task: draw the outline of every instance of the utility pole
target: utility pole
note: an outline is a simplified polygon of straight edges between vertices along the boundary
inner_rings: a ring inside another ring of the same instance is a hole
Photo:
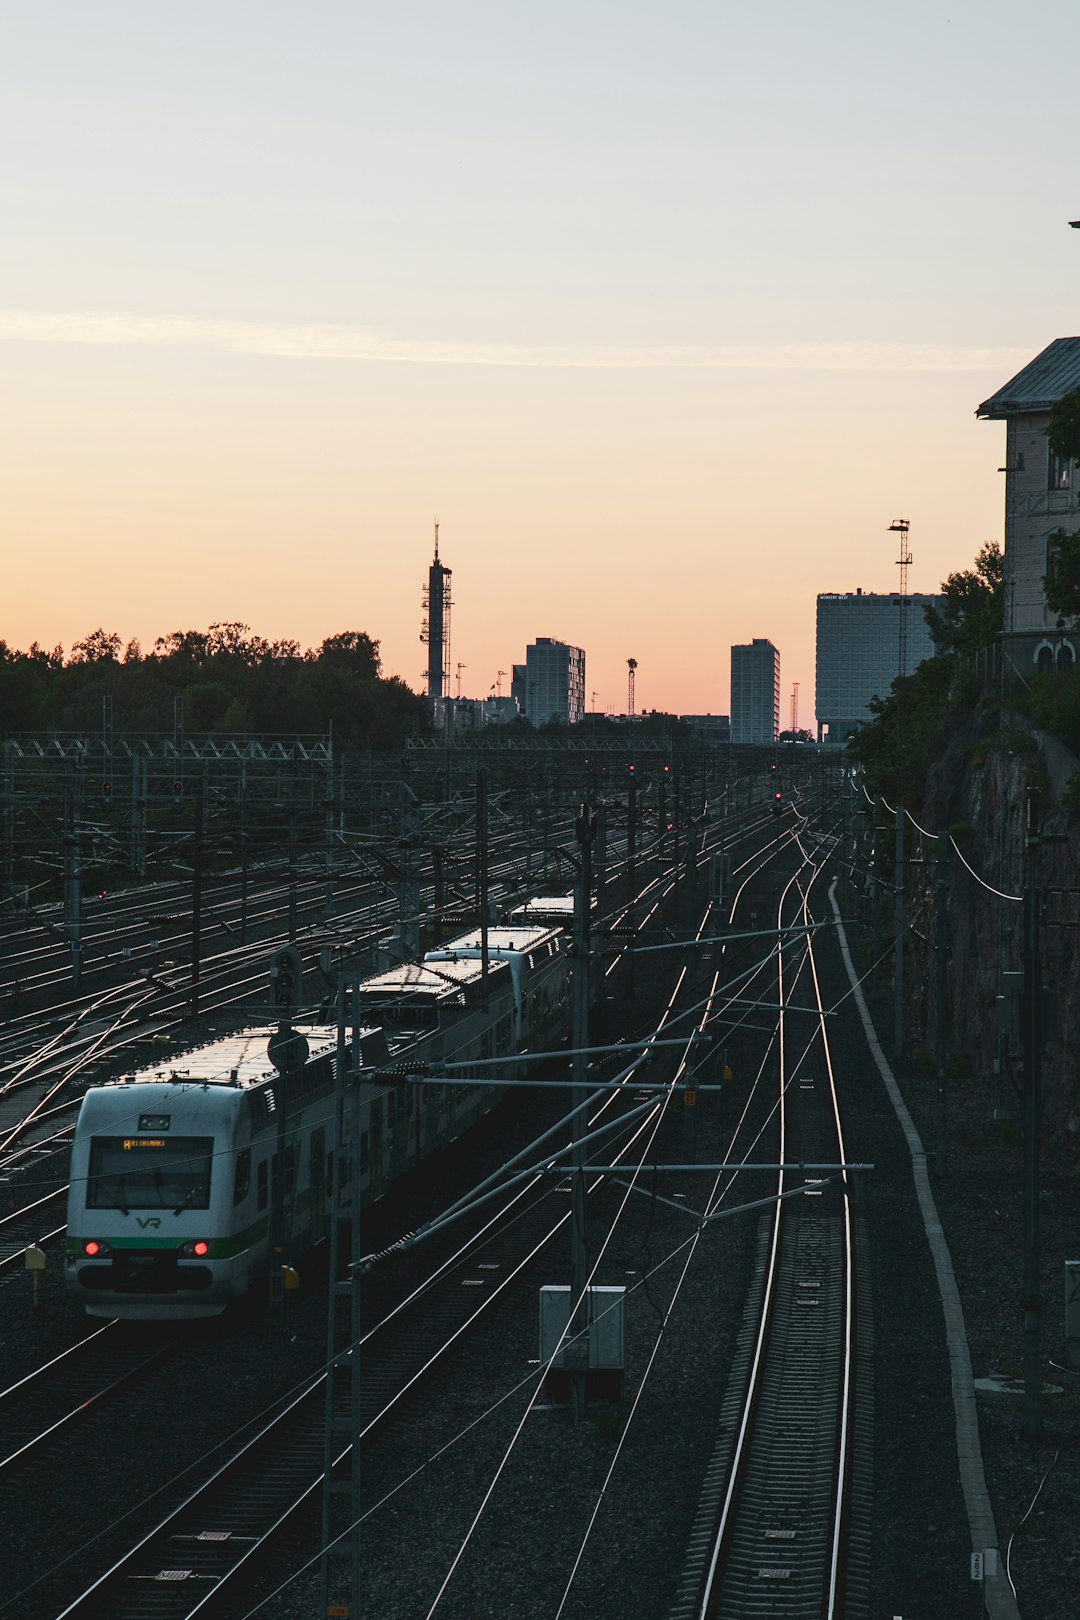
[[[65,868],[65,918],[72,958],[72,987],[77,992],[80,986],[82,955],[81,909],[82,874],[81,869],[81,779],[77,774],[74,784],[65,794],[64,864]]]
[[[628,788],[627,857],[628,890],[627,904],[627,922],[629,933],[627,957],[628,979],[628,993],[632,998],[635,989],[634,958],[636,883],[637,827],[636,782],[631,765]]]
[[[678,776],[672,781],[672,817],[673,831],[672,854],[673,886],[673,910],[675,923],[678,924],[681,897],[680,890],[680,793]]]
[[[201,787],[195,792],[195,807],[192,883],[191,1009],[193,1018],[199,1017],[200,1007],[201,946],[201,928],[205,811],[205,799]]]
[[[131,847],[131,871],[138,876],[146,876],[147,791],[146,778],[146,761],[137,754],[132,757]]]
[[[481,953],[481,988],[482,1007],[485,1012],[488,1007],[489,975],[489,955],[488,916],[489,894],[488,859],[488,804],[486,767],[480,766],[477,771],[476,791],[476,907],[479,918]]]
[[[5,745],[2,750],[4,761],[3,767],[4,785],[4,838],[2,886],[0,890],[0,898],[14,897],[16,813],[15,761]]]
[[[596,904],[596,914],[600,927],[605,930],[605,899],[607,848],[607,815],[605,806],[600,805],[595,814],[596,833],[593,849],[593,874]]]
[[[1025,793],[1024,918],[1022,1008],[1023,1076],[1022,1103],[1023,1137],[1023,1312],[1024,1432],[1028,1439],[1038,1438],[1042,1433],[1040,1349],[1039,1224],[1039,1187],[1041,1108],[1042,1007],[1042,971],[1040,941],[1041,894],[1039,887],[1039,793],[1030,786]]]
[[[893,1055],[897,1060],[902,1056],[903,1044],[904,943],[904,889],[905,869],[904,846],[904,807],[898,802],[895,815],[894,919],[894,1008]]]
[[[297,811],[290,811],[289,826],[288,867],[287,872],[289,882],[288,905],[288,938],[290,943],[295,942],[297,930],[297,856],[298,822]]]
[[[948,1028],[947,1007],[948,904],[950,855],[949,834],[943,830],[937,834],[935,948],[935,1049],[938,1084],[938,1147],[939,1171],[945,1170],[947,1153],[946,1110],[947,1034]]]
[[[334,1167],[331,1199],[322,1518],[322,1547],[320,1575],[320,1614],[327,1615],[333,1598],[348,1595],[351,1602],[338,1607],[360,1618],[361,1516],[359,1509],[361,1406],[360,1342],[362,1335],[361,1224],[354,1211],[360,1050],[358,980],[353,976],[339,978],[337,998],[337,1052],[331,1146]],[[349,1447],[348,1478],[339,1477],[333,1463]]]
[[[331,763],[327,781],[324,828],[324,920],[329,922],[333,916],[334,894],[335,836],[335,817],[333,764]]]
[[[578,882],[575,889],[573,998],[572,1007],[573,1080],[571,1161],[573,1168],[571,1231],[571,1315],[565,1359],[570,1371],[571,1417],[576,1424],[585,1419],[589,1358],[590,1304],[586,1288],[588,1271],[587,1236],[586,1152],[583,1139],[587,1131],[588,1060],[584,1049],[589,1045],[589,1013],[590,979],[589,966],[593,844],[598,820],[587,802],[582,804],[575,822],[575,837],[579,852]]]

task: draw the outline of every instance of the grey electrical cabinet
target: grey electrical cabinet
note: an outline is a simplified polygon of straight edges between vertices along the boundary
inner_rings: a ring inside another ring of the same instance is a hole
[[[589,1329],[588,1340],[590,1370],[621,1371],[624,1366],[624,1303],[626,1289],[622,1286],[594,1286],[588,1290]],[[543,1365],[561,1370],[567,1366],[565,1344],[554,1354],[568,1323],[571,1302],[569,1286],[563,1285],[547,1285],[540,1288],[540,1358]]]

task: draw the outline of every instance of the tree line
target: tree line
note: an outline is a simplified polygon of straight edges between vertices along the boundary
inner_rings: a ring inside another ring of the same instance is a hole
[[[99,731],[108,697],[114,730],[159,733],[173,728],[176,698],[181,698],[186,733],[325,734],[332,723],[336,747],[393,749],[412,733],[430,729],[425,700],[398,677],[381,675],[379,642],[360,630],[339,633],[304,651],[296,640],[267,641],[242,623],[221,622],[204,631],[174,631],[158,638],[147,653],[135,639],[124,645],[119,634],[99,628],[74,643],[66,657],[62,646],[48,652],[35,642],[24,652],[0,640],[0,734]]]

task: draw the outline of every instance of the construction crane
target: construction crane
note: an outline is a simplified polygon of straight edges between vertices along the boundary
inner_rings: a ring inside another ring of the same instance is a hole
[[[633,656],[627,659],[628,671],[628,719],[633,720],[635,716],[635,673],[639,663]]]
[[[798,698],[800,683],[797,681],[793,683],[791,696],[790,713],[790,729],[793,738],[798,729]]]
[[[898,649],[898,675],[902,678],[907,674],[908,613],[908,570],[913,559],[908,546],[909,520],[897,519],[890,524],[888,532],[898,534],[900,553],[897,563],[900,569],[899,624]]]

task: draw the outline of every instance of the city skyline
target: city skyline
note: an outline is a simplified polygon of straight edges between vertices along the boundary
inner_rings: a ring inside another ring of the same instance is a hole
[[[930,593],[1002,533],[1004,434],[974,409],[1050,342],[1080,325],[1078,199],[1061,191],[1057,155],[1071,143],[1069,53],[1043,49],[1076,29],[1072,8],[1051,2],[1038,35],[1015,30],[1012,8],[966,0],[944,14],[927,0],[880,17],[843,0],[734,16],[689,0],[674,9],[556,2],[541,15],[477,2],[448,13],[424,0],[362,19],[346,4],[151,10],[109,0],[0,19],[0,129],[19,162],[5,206],[0,381],[6,455],[2,637],[12,646],[71,644],[100,626],[141,641],[230,619],[307,646],[350,628],[380,641],[384,670],[424,690],[419,598],[436,514],[455,596],[451,660],[464,666],[463,692],[483,696],[537,634],[562,639],[588,653],[587,708],[626,710],[626,658],[637,658],[637,710],[729,713],[728,647],[764,635],[781,651],[781,715],[798,680],[801,724],[813,729],[815,605],[819,593],[896,589],[895,518],[910,520],[911,592]],[[1021,149],[1010,133],[1020,117],[1031,134]]]

